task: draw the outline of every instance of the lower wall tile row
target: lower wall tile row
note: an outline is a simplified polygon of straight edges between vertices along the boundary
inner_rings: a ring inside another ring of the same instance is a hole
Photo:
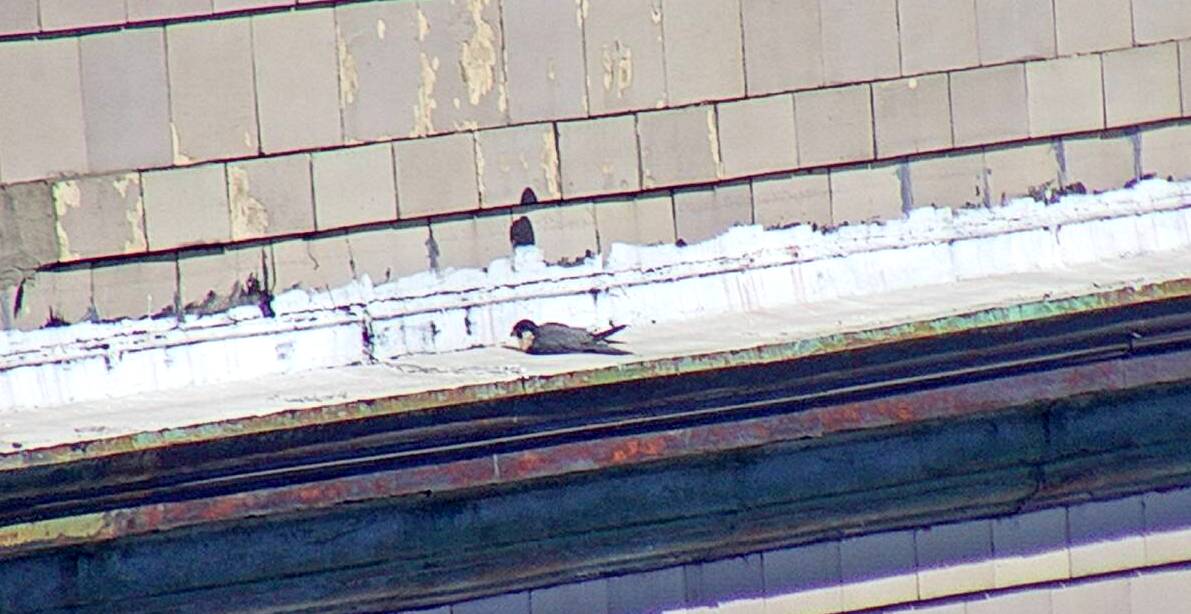
[[[210,290],[221,296],[252,273],[278,291],[294,286],[335,287],[366,273],[375,283],[427,270],[486,266],[491,260],[512,255],[508,231],[515,217],[527,216],[534,228],[537,243],[549,262],[575,261],[606,250],[613,244],[695,243],[715,236],[734,225],[760,224],[769,227],[808,222],[824,226],[896,218],[915,206],[991,206],[1027,194],[1044,195],[1078,181],[1089,190],[1113,189],[1145,172],[1178,178],[1191,177],[1191,121],[1144,130],[985,148],[886,163],[765,176],[707,186],[647,192],[637,195],[462,214],[366,230],[341,231],[316,237],[275,240],[247,246],[191,250],[37,273],[16,291],[17,278],[0,280],[10,290],[1,296],[0,326],[32,329],[57,318],[71,322],[94,316],[104,319],[144,316],[202,301]],[[186,216],[163,222],[141,203],[140,190],[157,189],[153,174],[87,179],[56,184],[55,189],[0,191],[0,223],[0,235],[19,250],[1,257],[35,263],[46,256],[32,251],[56,236],[59,258],[67,260],[106,246],[123,253],[144,250],[144,228],[165,227],[225,240],[228,232],[237,238],[259,237],[263,229],[294,228],[319,212],[317,186],[313,194],[286,180],[305,176],[311,167],[278,158],[229,166],[226,195],[221,175],[206,177],[208,166],[186,169],[195,176],[171,175],[169,191],[192,200]],[[392,208],[392,182],[380,179],[327,191],[328,200],[353,193],[356,207]],[[44,227],[48,221],[28,214],[39,209],[39,200],[54,201],[56,232]],[[329,160],[331,167],[370,163],[366,152],[361,157]],[[378,178],[389,177],[386,157],[374,159]],[[261,212],[265,201],[298,206]],[[204,182],[219,186],[209,190],[214,205],[202,199]],[[223,213],[229,198],[233,203],[231,220]],[[315,163],[313,173],[332,172]]]
[[[832,613],[877,608],[884,612],[930,612],[936,614],[1138,614],[1191,612],[1191,507],[1191,488],[1002,517],[869,535],[639,573],[480,599],[420,612],[450,614],[558,614],[580,612],[596,614],[633,614],[646,612],[765,614],[792,613]]]

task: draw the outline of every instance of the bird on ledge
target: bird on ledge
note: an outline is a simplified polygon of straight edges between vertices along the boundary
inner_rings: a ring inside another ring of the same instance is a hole
[[[531,354],[549,354],[588,353],[618,355],[625,355],[631,353],[609,345],[618,342],[607,339],[616,333],[624,329],[625,325],[614,326],[604,331],[593,333],[587,330],[558,323],[544,323],[539,325],[530,320],[526,319],[516,323],[512,330],[511,336],[518,338],[521,351]]]

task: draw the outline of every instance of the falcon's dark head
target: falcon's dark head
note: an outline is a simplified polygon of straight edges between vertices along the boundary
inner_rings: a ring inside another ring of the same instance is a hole
[[[539,327],[532,321],[527,319],[523,319],[515,324],[513,328],[510,336],[521,338],[527,333],[535,336]]]

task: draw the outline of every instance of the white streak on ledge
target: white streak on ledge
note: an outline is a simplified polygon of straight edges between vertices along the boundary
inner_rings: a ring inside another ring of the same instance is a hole
[[[1047,270],[1191,246],[1191,183],[1143,182],[1131,189],[1086,196],[1070,196],[1051,206],[1023,198],[994,209],[915,209],[905,220],[848,226],[823,234],[805,226],[766,231],[758,227],[737,227],[709,241],[686,247],[613,245],[606,259],[594,258],[574,268],[545,266],[535,248],[521,248],[512,260],[495,260],[487,269],[422,273],[374,287],[366,277],[328,292],[290,291],[274,299],[275,318],[263,318],[256,307],[241,307],[225,314],[196,318],[125,321],[0,334],[0,412],[301,372],[503,343],[513,322],[524,317],[594,326],[613,322],[642,326],[735,312],[769,309],[978,278]]]

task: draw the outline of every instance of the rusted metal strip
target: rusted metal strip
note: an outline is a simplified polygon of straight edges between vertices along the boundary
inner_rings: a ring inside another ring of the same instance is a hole
[[[804,411],[731,422],[709,424],[498,453],[475,458],[192,500],[139,506],[124,509],[11,525],[0,529],[0,556],[217,522],[327,508],[348,503],[436,492],[458,491],[651,462],[672,461],[713,453],[828,436],[832,434],[918,424],[933,420],[979,415],[1014,407],[1096,393],[1185,380],[1191,372],[1191,350],[1133,359],[1104,361],[1048,371],[1028,373],[810,409]]]

